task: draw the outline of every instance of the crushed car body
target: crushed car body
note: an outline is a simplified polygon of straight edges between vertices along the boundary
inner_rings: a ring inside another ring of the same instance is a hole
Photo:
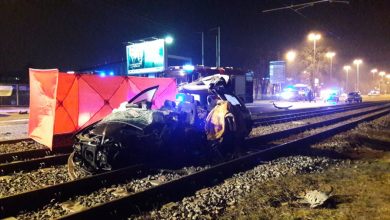
[[[115,169],[129,165],[147,161],[157,155],[187,155],[201,155],[209,151],[230,152],[248,135],[252,128],[250,113],[242,102],[229,88],[229,76],[217,75],[206,77],[193,82],[181,85],[175,101],[166,100],[163,107],[159,109],[151,109],[155,93],[158,89],[158,85],[144,90],[127,102],[121,104],[118,109],[114,109],[112,113],[101,120],[79,131],[75,136],[74,151],[72,155],[71,162],[90,172],[96,172]]]

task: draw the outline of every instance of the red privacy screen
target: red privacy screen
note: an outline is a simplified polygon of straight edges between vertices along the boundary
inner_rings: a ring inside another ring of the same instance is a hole
[[[29,128],[29,136],[36,141],[53,149],[53,136],[61,134],[71,134],[82,128],[95,122],[101,119],[110,113],[115,108],[119,107],[119,104],[130,99],[141,91],[152,86],[159,85],[152,108],[158,108],[162,106],[165,100],[175,100],[176,90],[176,83],[174,79],[170,78],[153,78],[137,77],[117,76],[101,77],[96,75],[86,74],[72,74],[62,73],[55,69],[43,70],[29,69],[30,85],[30,105]]]

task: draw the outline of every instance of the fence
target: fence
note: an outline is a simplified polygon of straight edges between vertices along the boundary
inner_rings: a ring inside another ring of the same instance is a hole
[[[25,84],[11,84],[5,85],[7,84],[1,84],[0,87],[0,106],[29,106],[29,91],[30,93],[29,85]]]

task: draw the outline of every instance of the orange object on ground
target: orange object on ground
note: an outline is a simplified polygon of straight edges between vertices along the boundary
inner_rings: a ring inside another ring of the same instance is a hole
[[[119,76],[101,77],[96,75],[84,74],[73,74],[61,73],[56,69],[44,70],[30,69],[30,107],[29,136],[38,142],[47,146],[53,150],[53,139],[54,135],[70,134],[101,119],[110,113],[113,109],[118,107],[121,103],[130,99],[141,91],[147,88],[158,84],[159,86],[152,108],[158,108],[162,106],[165,100],[175,100],[176,90],[176,83],[174,79],[168,78],[155,78],[135,77]]]
[[[223,135],[225,131],[225,117],[229,112],[229,107],[230,103],[226,101],[218,101],[217,105],[211,110],[206,119],[206,123],[205,128],[207,136],[207,140],[219,140]]]

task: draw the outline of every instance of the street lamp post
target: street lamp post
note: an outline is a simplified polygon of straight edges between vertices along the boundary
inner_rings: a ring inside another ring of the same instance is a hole
[[[387,81],[386,79],[386,90],[385,94],[388,94],[388,92],[390,81],[389,83],[390,78],[390,74],[387,74],[386,77]]]
[[[360,91],[359,88],[360,90],[359,85],[359,65],[362,64],[362,60],[360,59],[355,59],[353,62],[354,65],[355,63],[357,70],[357,78],[356,87],[356,91]]]
[[[379,84],[379,91],[381,94],[381,84],[383,80],[383,78],[386,74],[386,72],[384,71],[380,71],[378,75],[382,78],[380,79]]]
[[[216,67],[220,67],[220,58],[221,60],[220,55],[220,37],[221,33],[220,30],[220,26],[213,28],[208,31],[218,30],[217,31],[216,40]]]
[[[376,73],[379,71],[375,68],[370,71],[372,74],[372,83],[374,90],[375,88],[375,73]]]
[[[374,81],[375,73],[376,73],[379,71],[375,68],[370,71],[373,75],[373,76],[372,80]]]
[[[348,80],[349,76],[348,77],[349,73],[349,70],[352,68],[348,65],[346,65],[342,68],[346,71],[346,89],[348,92],[348,86],[349,88],[348,84]]]
[[[327,52],[326,55],[326,57],[330,59],[330,82],[332,82],[332,71],[333,57],[337,54],[334,52]]]
[[[314,89],[314,78],[316,74],[315,75],[316,69],[316,42],[321,39],[321,35],[317,33],[310,33],[308,36],[308,40],[311,41],[313,41],[313,70],[311,74],[310,81],[312,89]]]
[[[204,32],[201,33],[202,39],[202,60],[201,63],[202,61],[202,66],[204,66]]]

